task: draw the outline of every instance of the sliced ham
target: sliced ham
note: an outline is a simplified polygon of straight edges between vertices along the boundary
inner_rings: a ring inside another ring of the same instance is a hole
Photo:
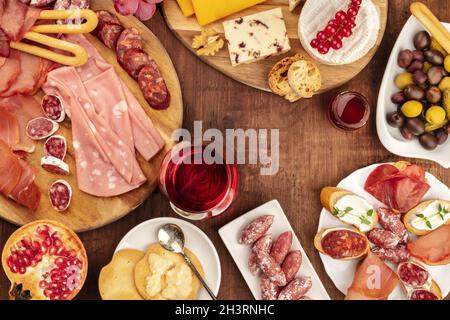
[[[26,133],[26,127],[29,121],[32,119],[43,116],[43,112],[38,101],[34,97],[28,96],[17,96],[19,95],[4,99],[0,99],[0,110],[5,110],[9,112],[14,115],[18,125],[19,131],[19,141],[11,148],[15,151],[24,151],[28,153],[34,152],[36,144],[36,141],[31,140]]]
[[[21,52],[20,64],[20,68],[22,71],[17,78],[7,91],[1,94],[2,97],[8,97],[19,94],[26,95],[34,95],[36,92],[36,84],[39,80],[43,71],[44,73],[44,59],[36,56]]]
[[[444,225],[438,229],[426,235],[421,237],[414,241],[407,244],[407,248],[409,253],[413,256],[419,259],[425,263],[429,265],[445,265],[450,263],[450,225]]]
[[[2,140],[11,148],[19,143],[19,128],[17,120],[14,115],[10,112],[0,108],[0,139]]]
[[[378,257],[369,251],[367,256],[357,268],[351,287],[349,288],[346,296],[346,300],[386,300],[397,285],[399,281],[398,277],[394,271],[390,268]]]
[[[406,166],[399,168],[390,164],[384,164],[377,167],[368,177],[365,184],[365,190],[389,207],[402,213],[407,212],[418,204],[430,188],[425,178],[425,171],[420,167],[416,165],[406,164]]]
[[[151,159],[163,147],[164,143],[145,112],[126,86],[121,81],[110,64],[106,63],[97,51],[82,35],[67,36],[66,40],[82,45],[88,52],[90,56],[89,61],[81,67],[64,67],[56,69],[49,73],[43,88],[46,93],[59,96],[65,106],[65,110],[71,118],[73,140],[77,169],[77,180],[80,190],[99,197],[108,197],[123,194],[138,187],[144,183],[146,179],[136,159],[135,148],[147,159]]]
[[[6,92],[16,80],[21,72],[20,63],[21,65],[20,59],[20,55],[17,50],[12,50],[10,57],[6,59],[5,63],[1,66],[0,71],[0,96],[4,92]]]
[[[9,196],[14,200],[19,203],[31,209],[36,209],[40,201],[41,193],[34,181],[35,181],[36,169],[30,166],[24,160],[18,159],[22,170],[20,178],[16,186],[12,191]]]
[[[8,145],[4,141],[0,139],[0,193],[8,197],[14,189],[18,183],[21,175],[22,169],[18,159],[11,151]]]
[[[30,7],[17,0],[1,0],[2,10],[0,9],[1,27],[11,41],[20,41],[23,37],[26,32],[34,25],[39,16],[41,10],[33,7]]]

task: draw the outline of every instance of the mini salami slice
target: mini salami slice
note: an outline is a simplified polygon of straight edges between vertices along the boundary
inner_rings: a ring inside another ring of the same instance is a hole
[[[68,164],[63,161],[62,160],[52,156],[44,156],[41,160],[41,166],[47,171],[54,174],[63,175],[69,175],[70,173]]]
[[[249,245],[252,244],[266,234],[269,229],[273,223],[274,219],[274,215],[265,215],[257,218],[251,222],[243,229],[239,242],[240,243]]]
[[[50,119],[42,117],[38,117],[33,119],[29,121],[26,128],[26,132],[29,137],[34,140],[41,140],[46,138],[54,134],[59,128],[58,123]]]
[[[143,42],[142,37],[139,31],[135,28],[126,28],[121,34],[117,42],[116,50],[118,62],[122,63],[125,52],[131,49],[138,49],[143,50]]]
[[[250,271],[253,275],[256,275],[259,271],[260,270],[257,262],[257,255],[261,252],[270,253],[270,249],[272,245],[272,236],[270,235],[265,235],[255,242],[252,248],[251,254],[250,254],[248,262],[248,266]]]
[[[105,25],[118,25],[120,26],[121,24],[116,15],[113,14],[105,10],[98,10],[96,12],[98,19],[99,23],[98,21],[97,31],[101,30]]]
[[[401,262],[407,261],[410,257],[405,245],[399,245],[395,248],[391,249],[387,249],[379,247],[376,246],[371,249],[374,254],[384,261],[389,261],[397,264]]]
[[[67,143],[66,138],[60,135],[55,135],[50,137],[49,137],[45,143],[44,146],[45,155],[50,156],[57,158],[61,160],[64,160],[67,150]]]
[[[392,249],[396,247],[400,242],[402,240],[397,235],[390,231],[379,228],[374,228],[376,229],[373,229],[367,233],[367,238],[373,243],[377,246],[387,249]]]
[[[41,106],[43,110],[46,117],[52,120],[57,122],[61,122],[64,121],[66,115],[65,112],[64,107],[59,97],[58,97],[54,95],[45,95],[41,101]]]
[[[62,212],[68,209],[70,205],[72,196],[72,189],[69,183],[64,180],[56,180],[51,186],[49,190],[49,195],[50,201],[54,209],[59,212]]]
[[[170,94],[163,78],[155,62],[150,66],[146,66],[142,68],[139,74],[138,78],[138,82],[144,97],[151,107],[155,109],[160,110],[168,108],[170,104]]]
[[[279,287],[274,283],[266,276],[262,276],[261,279],[260,285],[261,289],[261,294],[262,300],[277,300],[279,289]]]
[[[430,279],[430,275],[427,270],[415,263],[411,262],[404,262],[399,265],[397,271],[398,269],[398,274],[402,282],[406,285],[415,288],[419,288],[424,286]]]
[[[300,268],[302,261],[302,256],[301,252],[297,250],[298,251],[291,251],[286,257],[283,262],[281,266],[281,268],[284,273],[286,277],[286,281],[289,282],[293,280],[298,272]]]
[[[410,296],[410,300],[439,300],[438,296],[432,292],[427,290],[421,289],[420,289],[412,292]]]
[[[137,80],[140,72],[144,67],[148,66],[152,66],[152,63],[155,63],[146,53],[139,49],[131,49],[126,51],[123,57],[122,66],[127,72],[130,76]]]
[[[279,293],[278,300],[298,300],[306,295],[312,286],[312,282],[310,277],[301,277],[291,281],[283,290]]]
[[[121,25],[112,24],[108,24],[103,26],[98,33],[98,38],[102,41],[105,46],[111,49],[115,50],[117,43],[118,40],[120,36],[124,29]]]

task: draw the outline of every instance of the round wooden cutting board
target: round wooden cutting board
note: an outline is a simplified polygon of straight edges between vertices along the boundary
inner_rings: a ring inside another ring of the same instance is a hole
[[[243,83],[261,90],[270,91],[267,81],[267,74],[276,62],[285,56],[291,55],[294,53],[301,53],[308,56],[301,46],[298,36],[298,20],[304,1],[291,13],[288,8],[288,0],[270,0],[237,13],[203,27],[198,24],[195,16],[185,17],[179,7],[176,0],[165,0],[163,3],[163,13],[166,21],[169,27],[188,49],[195,53],[191,46],[192,40],[194,36],[200,33],[203,28],[213,28],[224,38],[222,22],[228,20],[279,7],[283,8],[282,9],[292,50],[284,55],[271,57],[249,64],[244,64],[234,67],[231,66],[227,45],[214,56],[199,56],[203,61],[232,78]],[[369,52],[366,56],[351,64],[342,66],[333,66],[317,63],[322,75],[322,88],[319,93],[335,88],[347,82],[356,76],[370,61],[376,52],[381,42],[385,31],[387,19],[388,0],[372,0],[379,9],[381,22],[381,27],[376,44]]]
[[[176,71],[168,54],[156,36],[144,25],[133,17],[118,16],[122,24],[126,27],[135,27],[142,33],[144,41],[144,49],[157,63],[162,73],[171,94],[171,104],[168,109],[160,111],[152,109],[145,100],[136,82],[118,65],[114,51],[107,48],[93,36],[87,34],[87,37],[95,46],[106,60],[113,65],[120,77],[136,97],[153,122],[166,143],[165,148],[155,157],[148,162],[138,155],[140,165],[148,180],[146,184],[141,187],[121,196],[109,198],[100,198],[89,195],[80,191],[77,186],[76,168],[69,120],[64,121],[58,133],[66,137],[68,144],[68,152],[65,161],[69,164],[71,172],[70,176],[64,177],[51,174],[40,167],[40,160],[43,155],[43,142],[38,143],[35,152],[27,156],[27,161],[38,170],[36,177],[36,181],[42,194],[40,205],[36,211],[32,211],[19,205],[19,204],[0,195],[0,217],[14,224],[22,225],[38,219],[50,219],[62,222],[77,232],[95,229],[117,220],[125,215],[141,204],[157,186],[160,165],[166,152],[172,147],[173,143],[170,139],[171,133],[182,126],[183,112],[183,106],[181,89]],[[63,177],[69,182],[73,189],[73,196],[71,206],[66,212],[60,213],[55,211],[51,206],[48,196],[48,190],[53,181]],[[111,0],[91,0],[91,6],[93,10],[105,9],[111,12],[115,11]],[[40,100],[42,92],[35,97]]]

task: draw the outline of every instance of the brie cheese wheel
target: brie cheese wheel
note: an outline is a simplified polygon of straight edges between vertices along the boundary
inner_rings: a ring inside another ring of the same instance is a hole
[[[341,49],[337,50],[330,48],[329,52],[325,55],[321,54],[315,49],[311,47],[310,43],[316,36],[318,32],[324,30],[326,26],[339,10],[347,11],[350,1],[334,0],[307,0],[300,15],[298,29],[299,38],[303,47],[311,57],[324,64],[333,65],[343,65],[352,63],[365,56],[376,43],[380,29],[380,21],[378,9],[371,0],[363,0],[358,14],[355,21],[356,25],[351,36],[342,40],[343,45]]]

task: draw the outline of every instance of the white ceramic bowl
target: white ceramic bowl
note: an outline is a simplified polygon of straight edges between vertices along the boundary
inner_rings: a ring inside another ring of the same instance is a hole
[[[424,26],[412,15],[405,25],[398,38],[392,51],[385,71],[378,98],[376,122],[378,135],[380,140],[386,149],[397,155],[405,157],[425,159],[434,161],[446,168],[450,168],[450,140],[432,151],[427,150],[422,147],[417,138],[410,141],[405,140],[400,133],[399,129],[389,126],[386,119],[387,114],[396,111],[396,105],[391,102],[391,95],[398,91],[394,84],[394,80],[396,75],[405,71],[397,65],[397,58],[400,51],[404,49],[414,49],[413,40],[415,34],[422,30],[426,30]],[[444,23],[445,27],[450,30],[450,23]]]
[[[197,256],[201,263],[205,273],[205,280],[215,294],[218,295],[221,281],[221,268],[219,256],[213,244],[204,232],[194,225],[181,219],[161,217],[145,221],[132,229],[125,235],[116,248],[115,252],[124,249],[135,249],[145,251],[149,245],[158,242],[157,235],[157,231],[161,225],[172,223],[179,225],[183,230],[185,237],[185,247],[191,250]],[[198,300],[209,300],[211,299],[206,290],[202,287],[198,295]]]

